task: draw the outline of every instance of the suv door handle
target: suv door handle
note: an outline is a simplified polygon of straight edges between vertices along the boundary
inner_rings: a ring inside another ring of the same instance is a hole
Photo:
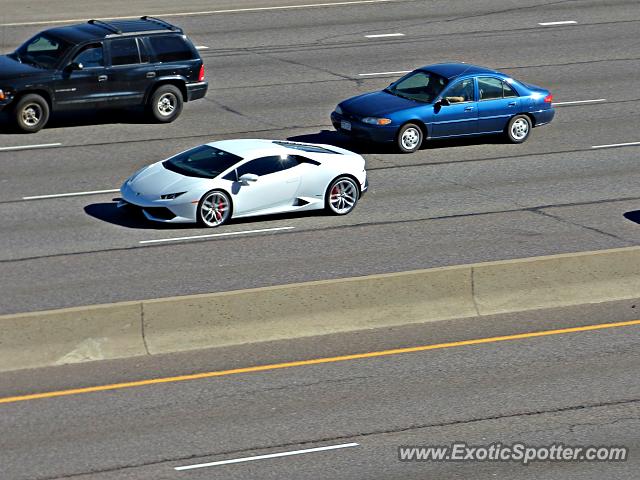
[[[464,111],[473,111],[473,107],[471,106],[467,106],[469,107],[465,107]]]
[[[102,75],[98,76],[98,81],[101,82],[106,81],[108,77],[106,76],[108,75]]]
[[[155,78],[156,76],[156,72],[147,72],[146,74],[146,78]]]

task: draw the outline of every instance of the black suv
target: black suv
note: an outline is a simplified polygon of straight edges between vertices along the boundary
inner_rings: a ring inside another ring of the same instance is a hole
[[[51,111],[59,111],[74,108],[107,108],[145,105],[155,120],[161,122],[171,122],[179,116],[184,102],[204,97],[208,88],[202,59],[196,49],[180,28],[157,18],[145,16],[137,20],[105,22],[91,19],[88,23],[50,29],[38,34],[9,55],[0,56],[0,110],[9,110],[18,127],[25,132],[37,132],[47,123]]]

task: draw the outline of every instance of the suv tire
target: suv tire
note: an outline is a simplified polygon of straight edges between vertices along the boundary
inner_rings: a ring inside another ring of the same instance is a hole
[[[166,84],[158,87],[151,96],[148,105],[151,115],[155,121],[162,123],[169,123],[175,120],[181,113],[183,106],[183,95],[179,88],[170,84]]]
[[[28,133],[34,133],[42,129],[48,121],[50,113],[49,104],[43,97],[37,94],[27,94],[18,100],[14,109],[14,118],[17,128],[23,132]]]

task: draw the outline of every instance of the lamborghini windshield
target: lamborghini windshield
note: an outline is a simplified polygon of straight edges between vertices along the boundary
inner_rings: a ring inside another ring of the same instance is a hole
[[[163,162],[163,166],[167,169],[186,176],[213,179],[243,159],[241,157],[208,145],[201,145],[185,152],[179,154]]]

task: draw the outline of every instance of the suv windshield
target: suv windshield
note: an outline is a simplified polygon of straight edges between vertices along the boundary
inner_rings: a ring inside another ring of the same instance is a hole
[[[213,179],[243,159],[238,156],[230,153],[207,145],[201,145],[185,152],[179,154],[163,162],[163,166],[167,169],[186,176]]]
[[[54,68],[65,55],[73,44],[45,33],[41,33],[29,40],[16,50],[15,55],[18,61],[36,66],[42,68],[49,69]]]
[[[427,103],[433,102],[443,90],[447,83],[446,79],[436,74],[425,71],[419,70],[410,73],[393,83],[383,91],[400,97]]]

